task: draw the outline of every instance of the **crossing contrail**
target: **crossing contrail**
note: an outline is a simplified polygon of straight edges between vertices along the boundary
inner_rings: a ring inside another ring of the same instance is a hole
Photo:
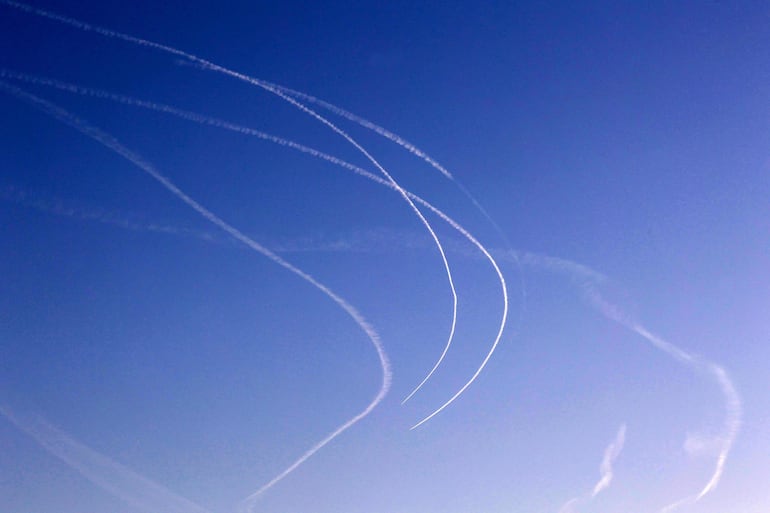
[[[430,234],[439,252],[447,277],[452,298],[452,318],[446,347],[450,346],[453,340],[456,328],[458,299],[450,267],[443,247],[437,235],[428,221],[412,201],[401,186],[371,154],[345,131],[307,106],[288,95],[278,88],[269,83],[219,65],[191,53],[166,45],[91,24],[69,17],[10,0],[0,0],[1,3],[28,13],[69,25],[83,31],[96,33],[111,38],[154,49],[186,59],[217,72],[254,85],[277,96],[318,121],[343,138],[376,167],[397,190]]]
[[[591,499],[595,497],[609,486],[614,476],[613,471],[613,465],[623,448],[625,441],[626,425],[622,424],[613,440],[605,449],[600,466],[600,478],[590,493],[585,496],[574,497],[568,501],[559,509],[559,513],[572,513],[577,504]]]
[[[93,483],[142,511],[149,513],[209,513],[209,511],[187,499],[176,494],[77,441],[39,416],[35,415],[21,415],[13,411],[6,405],[0,405],[0,414],[21,431],[32,438],[49,453],[63,461]]]
[[[712,376],[720,389],[724,399],[726,414],[720,448],[712,474],[708,481],[699,492],[672,503],[661,509],[660,513],[668,513],[682,506],[697,502],[714,490],[722,477],[729,454],[741,428],[742,418],[742,404],[740,396],[726,370],[721,366],[684,350],[651,332],[616,305],[606,300],[599,291],[596,285],[605,279],[602,275],[585,266],[567,260],[528,253],[518,254],[520,262],[565,273],[581,291],[589,304],[605,317],[623,326],[640,336],[655,348],[696,371],[703,371]]]
[[[346,312],[369,338],[377,353],[382,372],[382,381],[377,394],[364,410],[341,425],[325,438],[305,453],[284,471],[257,492],[262,493],[280,481],[328,443],[371,413],[387,394],[391,385],[392,377],[389,360],[377,332],[357,310],[339,295],[313,277],[264,247],[219,217],[192,198],[140,156],[124,146],[112,136],[91,125],[52,103],[4,82],[0,81],[0,89],[29,103],[40,110],[66,124],[106,147],[138,167],[158,182],[171,193],[206,219],[243,244],[306,281],[327,296]]]
[[[316,149],[248,127],[163,104],[141,100],[97,89],[92,89],[47,78],[33,76],[8,70],[0,69],[0,77],[22,80],[29,83],[48,86],[78,94],[119,102],[124,104],[148,109],[168,114],[190,121],[257,137],[308,154],[344,168],[394,190],[405,194],[413,201],[418,203],[431,211],[445,221],[478,248],[490,262],[494,269],[501,286],[503,301],[503,311],[500,325],[492,346],[482,363],[474,374],[461,389],[438,409],[410,429],[415,428],[427,421],[448,406],[464,392],[483,370],[500,342],[507,322],[508,310],[508,296],[507,285],[497,263],[486,247],[455,221],[430,203],[408,191],[399,187],[391,181],[386,180],[360,167]],[[451,342],[451,337],[441,355],[430,372],[402,403],[407,401],[432,375],[446,356]]]

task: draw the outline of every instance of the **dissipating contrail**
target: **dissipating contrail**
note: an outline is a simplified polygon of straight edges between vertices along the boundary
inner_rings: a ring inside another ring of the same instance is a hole
[[[576,497],[569,500],[560,508],[558,513],[573,513],[575,505],[594,498],[611,485],[614,475],[613,464],[620,454],[625,443],[626,429],[626,424],[621,424],[615,437],[607,447],[605,448],[600,466],[600,478],[588,494]]]
[[[674,359],[696,371],[704,371],[715,380],[724,397],[725,417],[721,447],[717,456],[713,471],[708,481],[698,492],[671,503],[661,509],[659,513],[668,513],[684,505],[696,503],[716,488],[723,474],[727,460],[742,425],[742,404],[740,396],[728,373],[722,366],[690,353],[654,334],[619,307],[606,300],[597,289],[597,283],[604,280],[603,275],[583,265],[563,259],[527,253],[521,253],[516,256],[523,265],[533,265],[564,273],[571,278],[574,284],[580,288],[586,301],[597,311],[606,318],[621,325],[640,336],[652,346]]]
[[[497,263],[486,247],[455,221],[445,213],[423,199],[389,181],[344,160],[311,147],[255,129],[164,104],[142,100],[97,89],[88,88],[48,78],[34,76],[0,68],[0,77],[21,80],[29,83],[51,87],[77,94],[113,101],[131,106],[157,111],[189,121],[252,136],[296,150],[339,166],[390,188],[395,191],[406,195],[412,200],[427,208],[440,217],[478,248],[490,262],[494,269],[500,283],[503,300],[503,309],[497,334],[490,349],[481,364],[471,378],[447,401],[440,407],[415,425],[411,429],[418,427],[442,411],[458,398],[475,380],[483,370],[500,342],[507,322],[509,307],[507,284]],[[401,403],[405,402],[410,398],[425,384],[439,366],[448,352],[452,340],[451,335],[440,357],[426,377],[422,381]],[[454,319],[452,331],[454,333]]]
[[[318,121],[346,140],[379,170],[395,187],[429,233],[439,252],[446,274],[452,298],[452,318],[446,347],[451,345],[456,329],[458,299],[449,263],[442,245],[437,235],[428,221],[399,184],[377,160],[362,146],[346,132],[324,117],[269,83],[219,65],[191,53],[166,45],[91,24],[82,21],[11,0],[0,0],[2,4],[19,9],[25,12],[72,26],[82,31],[91,32],[161,51],[183,58],[220,73],[254,85],[277,96]]]
[[[148,513],[211,513],[203,507],[175,493],[120,464],[76,440],[38,415],[23,415],[14,411],[7,406],[0,404],[0,414],[18,429],[33,439],[48,452],[74,469],[91,482],[141,511]]]
[[[82,120],[54,104],[0,80],[0,89],[28,103],[47,114],[68,125],[114,152],[139,168],[158,182],[172,194],[206,219],[243,244],[309,283],[328,297],[349,315],[370,340],[376,351],[382,372],[381,384],[373,400],[359,413],[338,427],[322,440],[313,446],[285,470],[249,497],[247,501],[251,500],[273,486],[301,465],[319,450],[342,433],[370,414],[387,394],[391,386],[392,376],[389,360],[378,334],[363,316],[347,301],[310,275],[261,245],[222,219],[192,198],[140,156],[127,148],[110,135]]]

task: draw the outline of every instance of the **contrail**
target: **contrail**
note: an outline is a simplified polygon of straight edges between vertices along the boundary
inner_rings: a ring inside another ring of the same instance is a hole
[[[742,403],[739,395],[726,370],[719,365],[687,352],[651,332],[617,306],[604,299],[595,285],[605,279],[602,275],[585,266],[570,261],[552,257],[545,257],[529,253],[522,253],[518,259],[525,265],[530,264],[562,272],[568,275],[579,288],[590,305],[605,317],[627,328],[643,338],[654,347],[680,362],[698,371],[704,371],[712,376],[717,383],[724,397],[726,414],[721,446],[712,475],[702,489],[697,493],[670,504],[661,509],[660,513],[668,513],[684,505],[697,502],[715,489],[721,478],[730,452],[740,430],[742,419]]]
[[[63,461],[93,483],[142,511],[150,513],[210,513],[206,509],[178,495],[138,474],[126,467],[82,444],[38,416],[21,416],[6,406],[0,404],[0,413],[17,428],[32,438],[49,453]]]
[[[0,200],[7,201],[20,206],[57,216],[86,221],[93,221],[103,224],[115,226],[129,231],[159,233],[195,238],[210,242],[214,242],[214,236],[209,232],[173,225],[166,223],[144,221],[135,213],[108,211],[101,208],[88,207],[71,203],[36,192],[12,186],[0,187]]]
[[[337,115],[362,126],[395,143],[421,159],[438,171],[455,184],[458,188],[493,227],[507,247],[511,247],[506,235],[494,219],[468,189],[441,164],[425,152],[407,140],[387,129],[349,111],[312,95],[274,83],[261,81],[265,84],[288,94],[319,106]],[[402,402],[404,404],[426,383],[441,364],[449,349],[448,343],[434,366],[426,376]],[[526,289],[522,278],[521,284],[522,306],[524,310],[526,301]],[[519,272],[523,271],[520,263],[514,261]],[[206,65],[200,68],[207,69]]]
[[[326,295],[348,314],[367,336],[376,350],[382,371],[382,382],[376,395],[364,410],[341,425],[325,438],[306,452],[284,471],[253,495],[250,499],[270,488],[298,467],[319,450],[343,432],[371,413],[376,406],[383,400],[390,388],[392,377],[389,360],[377,332],[355,308],[325,285],[318,281],[314,277],[298,268],[253,240],[206,208],[188,195],[141,157],[124,146],[112,136],[76,117],[67,111],[49,102],[4,82],[0,81],[0,89],[31,104],[38,109],[75,129],[111,150],[138,167],[158,182],[171,193],[209,221],[243,244],[266,257],[304,280]]]
[[[625,442],[626,425],[622,423],[614,440],[605,450],[603,458],[600,467],[600,479],[596,484],[591,494],[592,498],[608,487],[613,479],[613,464],[622,450]]]
[[[600,478],[589,495],[572,498],[568,501],[559,509],[559,513],[572,513],[574,510],[574,506],[581,502],[591,499],[595,497],[609,486],[613,478],[613,464],[622,450],[625,442],[626,425],[622,423],[614,439],[605,449],[603,457],[600,466]]]
[[[323,124],[343,138],[369,160],[395,187],[428,231],[434,241],[441,257],[447,277],[452,297],[452,319],[446,347],[450,346],[454,336],[456,327],[458,299],[450,267],[443,248],[438,237],[430,224],[399,184],[375,158],[362,146],[348,134],[336,125],[310,108],[296,100],[271,84],[219,65],[195,55],[169,46],[108,29],[86,23],[76,19],[64,16],[28,5],[10,0],[0,0],[1,3],[29,13],[72,26],[83,31],[92,32],[108,37],[125,41],[142,46],[158,50],[187,59],[209,69],[254,85],[277,96]]]
[[[501,286],[503,298],[503,312],[498,332],[491,348],[480,366],[470,380],[453,396],[437,410],[410,429],[416,428],[437,414],[448,406],[464,392],[482,371],[491,357],[500,341],[507,321],[508,309],[508,294],[505,279],[497,263],[488,250],[466,230],[443,212],[421,198],[389,181],[383,179],[358,166],[313,148],[251,128],[162,104],[145,101],[96,89],[92,89],[47,78],[37,77],[0,68],[0,76],[52,87],[78,94],[100,98],[161,112],[194,122],[257,137],[290,148],[294,149],[337,165],[408,196],[412,200],[426,207],[444,220],[476,246],[490,262],[494,268]],[[451,342],[451,336],[441,356],[430,372],[402,403],[407,401],[428,380],[438,367],[447,353]],[[514,256],[516,265],[520,266],[518,256]]]

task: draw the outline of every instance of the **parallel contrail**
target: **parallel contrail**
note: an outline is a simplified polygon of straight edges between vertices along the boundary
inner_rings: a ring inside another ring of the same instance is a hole
[[[604,280],[603,276],[587,267],[567,260],[528,253],[519,254],[519,262],[547,268],[567,274],[580,289],[590,305],[605,317],[627,328],[643,338],[654,347],[680,362],[698,371],[704,371],[712,376],[717,383],[724,397],[726,413],[722,443],[712,476],[699,492],[672,503],[661,509],[660,513],[668,513],[682,506],[695,503],[713,491],[718,484],[724,471],[726,462],[742,424],[742,405],[741,398],[727,372],[722,366],[687,352],[651,332],[616,305],[609,302],[599,292],[595,284]]]
[[[32,438],[48,452],[63,461],[93,483],[142,511],[149,513],[210,513],[206,509],[176,494],[77,441],[39,416],[20,415],[4,405],[0,405],[0,413],[17,428]]]
[[[412,201],[401,186],[369,152],[348,134],[333,123],[310,108],[288,95],[280,89],[269,83],[219,65],[188,52],[169,46],[90,24],[76,19],[64,16],[28,5],[10,0],[0,0],[1,3],[25,12],[66,24],[87,32],[93,32],[110,38],[114,38],[161,51],[184,58],[212,70],[254,85],[277,96],[323,124],[343,138],[363,155],[391,182],[431,235],[440,254],[446,273],[452,297],[452,319],[445,352],[452,343],[456,328],[458,299],[450,267],[440,240],[428,221]]]
[[[68,125],[111,150],[141,169],[162,185],[167,190],[202,216],[234,238],[312,285],[332,300],[347,313],[369,338],[377,353],[382,371],[382,383],[375,397],[364,410],[341,425],[325,438],[305,453],[284,471],[249,498],[250,499],[270,488],[298,467],[319,450],[343,432],[368,415],[383,400],[390,388],[392,377],[389,360],[377,332],[355,308],[325,285],[318,281],[314,277],[298,268],[253,240],[190,197],[140,156],[127,148],[110,135],[76,117],[67,111],[49,102],[4,82],[0,81],[0,89],[31,104],[40,110]]]
[[[626,425],[622,423],[614,439],[605,449],[602,461],[600,465],[600,478],[590,493],[585,496],[574,497],[568,501],[559,509],[559,513],[573,513],[575,504],[591,499],[595,497],[609,486],[613,478],[613,464],[622,450],[625,442]]]
[[[508,295],[506,282],[494,258],[486,248],[466,230],[443,212],[413,193],[398,187],[391,181],[385,180],[356,165],[313,148],[251,128],[163,104],[141,100],[97,89],[88,88],[48,78],[37,77],[0,68],[0,77],[10,78],[40,85],[48,86],[74,93],[114,101],[132,106],[144,108],[168,114],[190,121],[260,138],[310,155],[322,159],[407,195],[410,199],[426,207],[444,220],[465,237],[481,251],[494,268],[501,286],[503,301],[503,312],[498,332],[491,348],[480,366],[470,380],[452,397],[430,415],[411,428],[416,428],[437,414],[448,406],[463,393],[484,369],[500,341],[507,321],[508,309]],[[431,376],[438,367],[447,353],[451,342],[451,337],[441,356],[430,372],[402,403],[409,399]],[[514,262],[519,265],[517,257]]]
[[[500,226],[468,189],[443,166],[428,154],[410,142],[400,136],[373,122],[331,103],[309,94],[267,81],[262,81],[263,83],[290,95],[317,105],[339,116],[354,122],[397,144],[426,162],[454,183],[465,196],[486,219],[496,231],[504,243],[510,248],[510,243]],[[449,349],[448,343],[439,358],[424,379],[403,399],[402,404],[406,403],[432,376],[443,361]],[[522,276],[521,280],[522,310],[526,301],[526,290]],[[522,270],[520,263],[514,262],[521,274]]]

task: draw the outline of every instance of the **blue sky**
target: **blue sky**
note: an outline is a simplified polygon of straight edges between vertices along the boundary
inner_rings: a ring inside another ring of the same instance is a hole
[[[446,250],[458,297],[457,331],[445,359],[425,386],[404,406],[400,402],[424,378],[444,349],[452,320],[452,298],[439,251],[404,198],[339,166],[252,136],[202,125],[152,110],[65,90],[71,84],[183,109],[288,139],[377,173],[373,165],[343,138],[272,93],[166,54],[0,5],[0,224],[0,304],[0,511],[228,513],[373,401],[384,378],[372,344],[350,316],[320,290],[231,237],[165,189],[142,169],[81,131],[88,123],[146,161],[192,198],[245,235],[329,287],[357,310],[378,333],[391,362],[393,386],[372,411],[247,505],[255,512],[431,513],[654,512],[685,498],[678,512],[765,512],[768,504],[770,397],[767,392],[770,219],[768,7],[761,2],[553,3],[413,3],[187,2],[45,2],[35,7],[183,50],[221,66],[316,96],[385,127],[427,152],[454,175],[456,184],[397,144],[309,103],[368,150],[401,186],[427,200],[466,228],[497,260],[510,292],[509,321],[499,345],[476,381],[452,404],[418,429],[408,430],[451,398],[476,371],[494,342],[503,310],[500,283],[481,252],[437,216],[424,212]],[[468,189],[498,226],[499,232],[457,185]],[[49,113],[62,108],[81,121],[66,124]],[[602,475],[610,484],[591,497]]]

